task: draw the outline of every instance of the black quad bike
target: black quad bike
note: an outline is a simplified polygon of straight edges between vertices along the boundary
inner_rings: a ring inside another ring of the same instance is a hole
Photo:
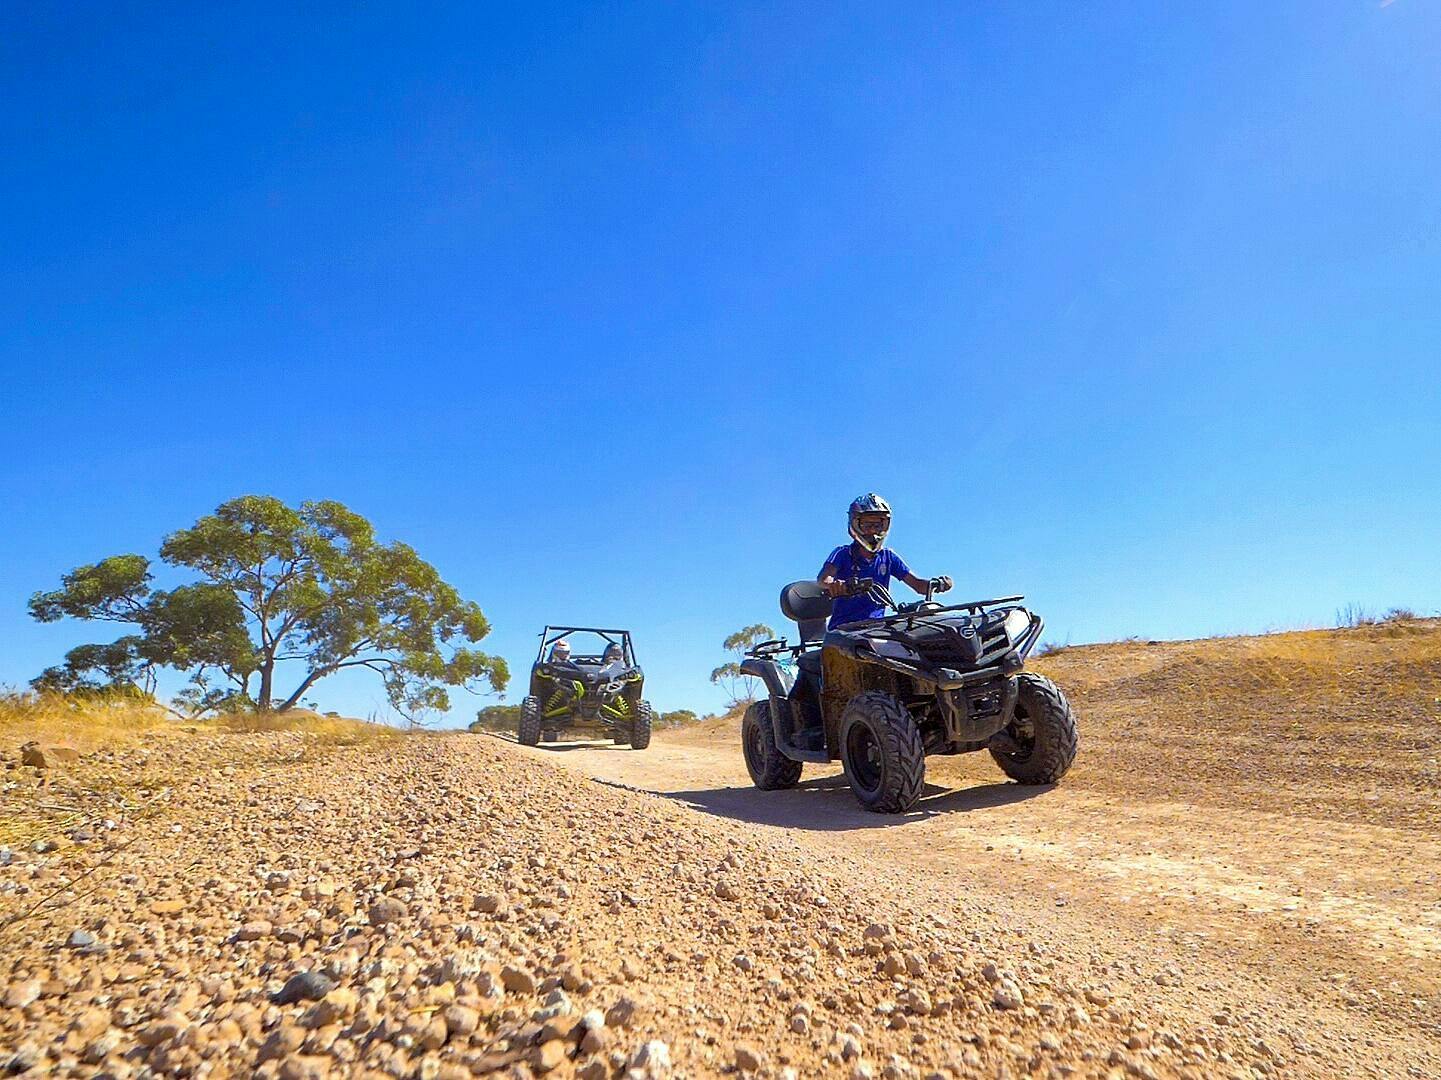
[[[782,614],[799,624],[799,644],[774,639],[754,646],[746,655],[740,670],[763,680],[769,695],[748,707],[742,722],[743,751],[750,776],[757,787],[767,790],[795,787],[805,764],[840,760],[857,800],[868,810],[898,814],[912,808],[924,789],[924,756],[988,750],[1006,775],[1023,784],[1054,784],[1070,769],[1079,745],[1076,721],[1065,695],[1048,679],[1021,669],[1042,633],[1043,620],[1020,604],[1021,596],[947,605],[932,601],[933,581],[925,600],[899,606],[879,583],[857,578],[845,583],[848,595],[869,595],[892,614],[825,630],[833,602],[816,581],[795,582],[781,591]]]
[[[650,704],[642,698],[644,675],[636,660],[629,631],[586,627],[546,626],[542,633],[540,649],[531,671],[528,696],[522,701],[517,741],[528,746],[557,741],[562,731],[572,728],[600,728],[617,744],[628,744],[635,750],[645,749],[650,743],[653,713]],[[584,635],[579,643],[591,641],[596,653],[573,652],[567,659],[555,659],[555,646],[562,641],[574,651],[577,643],[571,641],[572,635]]]

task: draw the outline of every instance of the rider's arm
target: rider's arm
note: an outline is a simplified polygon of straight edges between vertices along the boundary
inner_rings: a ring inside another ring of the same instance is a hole
[[[919,594],[924,595],[927,591],[930,585],[930,580],[925,578],[920,577],[912,573],[908,572],[902,576],[902,580],[913,590]]]
[[[945,576],[929,579],[919,577],[907,571],[902,577],[906,584],[919,594],[924,595],[932,586],[934,581],[936,592],[946,592],[952,587],[951,579]]]
[[[837,577],[838,569],[834,564],[827,562],[823,567],[817,580],[828,594],[833,597],[839,596],[844,587],[844,582]]]

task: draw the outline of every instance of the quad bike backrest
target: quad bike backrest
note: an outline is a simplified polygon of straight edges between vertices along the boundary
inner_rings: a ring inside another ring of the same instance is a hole
[[[826,623],[832,611],[833,601],[817,581],[798,581],[785,586],[780,597],[780,605],[783,615],[797,623],[802,642],[817,641],[824,637]]]

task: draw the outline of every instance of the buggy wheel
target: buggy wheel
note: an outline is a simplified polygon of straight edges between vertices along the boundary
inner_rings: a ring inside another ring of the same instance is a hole
[[[1071,767],[1078,749],[1078,730],[1074,714],[1062,691],[1046,677],[1030,673],[1016,675],[1017,695],[1014,718],[1010,724],[991,739],[988,748],[993,758],[1009,778],[1024,784],[1048,784],[1057,782]]]
[[[649,702],[642,700],[637,703],[631,722],[629,742],[633,750],[643,750],[650,744],[653,719],[653,711]]]
[[[540,739],[540,705],[538,699],[533,696],[528,696],[522,702],[521,711],[518,727],[518,740],[520,744],[527,746],[536,746]]]
[[[801,777],[803,765],[786,757],[778,747],[775,737],[770,702],[762,699],[751,704],[743,716],[741,728],[743,752],[747,769],[756,787],[762,790],[775,790],[795,787]]]
[[[920,732],[910,713],[889,693],[871,691],[856,695],[847,705],[840,722],[840,750],[845,773],[856,798],[866,810],[885,813],[901,813],[911,809],[919,798],[924,784],[924,747]]]

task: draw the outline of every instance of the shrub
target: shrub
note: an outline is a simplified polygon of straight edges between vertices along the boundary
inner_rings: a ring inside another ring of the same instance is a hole
[[[1375,625],[1378,620],[1375,615],[1358,603],[1349,603],[1337,610],[1337,627],[1342,628],[1354,628]]]

